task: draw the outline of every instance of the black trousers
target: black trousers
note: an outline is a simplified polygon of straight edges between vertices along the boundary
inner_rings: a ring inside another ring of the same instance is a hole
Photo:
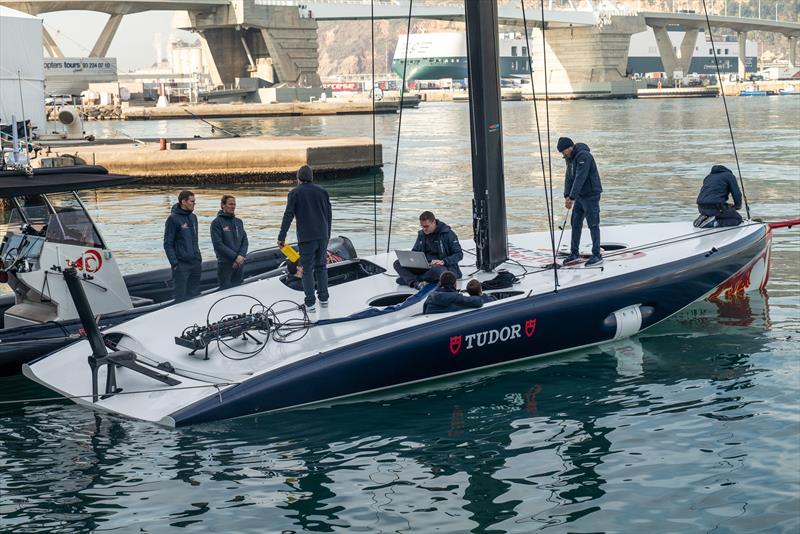
[[[600,195],[589,197],[578,197],[574,203],[571,219],[571,253],[577,255],[579,252],[580,240],[582,231],[583,221],[585,219],[590,231],[592,242],[592,256],[600,256],[601,252],[600,247],[600,231],[599,227],[600,215]]]
[[[235,270],[232,266],[232,262],[226,261],[218,261],[217,266],[217,273],[219,288],[224,289],[241,285],[244,278],[244,264]]]
[[[327,249],[328,239],[322,239],[311,241],[298,243],[300,258],[300,263],[303,268],[302,284],[305,296],[304,299],[305,306],[310,306],[314,305],[316,301],[315,294],[315,286],[318,296],[321,301],[328,301],[329,297],[326,253]]]
[[[202,269],[202,262],[190,263],[183,263],[181,262],[172,270],[174,290],[174,301],[179,302],[187,300],[199,295],[200,291],[200,281]]]
[[[699,213],[703,215],[716,217],[714,227],[725,227],[736,226],[742,223],[743,219],[736,209],[732,206],[727,204],[717,205],[712,205],[700,204],[698,208]]]
[[[393,266],[399,276],[405,285],[409,285],[422,281],[430,283],[438,283],[440,277],[442,273],[448,270],[445,266],[434,265],[429,269],[420,269],[408,268],[401,266],[399,260],[395,260]]]

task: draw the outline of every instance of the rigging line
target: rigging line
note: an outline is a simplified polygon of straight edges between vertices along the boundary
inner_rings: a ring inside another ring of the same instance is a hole
[[[374,26],[375,22],[374,15],[374,0],[371,0],[370,5],[371,41],[371,74],[372,116],[372,139],[373,143],[372,147],[373,163],[372,167],[373,189],[373,217],[374,253],[377,254],[377,177],[376,166],[377,162],[375,103],[376,92],[375,87],[375,31]]]
[[[717,78],[724,106],[728,126],[736,163],[742,195],[748,220],[751,218],[749,205],[746,194],[737,151],[728,107],[717,54],[712,32],[710,21],[706,4],[706,0],[702,0],[705,18],[717,73]],[[746,37],[745,39],[745,47],[746,45]]]
[[[551,244],[553,255],[553,263],[555,266],[556,260],[555,236],[554,216],[551,207],[551,199],[548,194],[547,175],[545,167],[538,107],[533,76],[532,51],[530,44],[528,28],[524,0],[521,0],[521,5],[528,59],[530,80],[531,82],[533,102],[539,146],[539,151],[543,177],[544,189],[549,230],[551,239]],[[557,269],[554,268],[554,290],[557,291],[558,285],[558,280]]]
[[[404,95],[405,91],[408,59],[408,53],[410,38],[410,34],[412,15],[413,0],[409,0],[409,9],[407,19],[407,28],[402,80],[400,88],[400,104],[394,165],[389,220],[386,252],[389,253],[390,247],[393,217],[393,211],[395,200],[397,172],[399,157],[399,145],[400,141],[402,120]]]
[[[604,258],[612,258],[616,256],[621,256],[630,252],[635,252],[675,244],[725,232],[740,229],[744,227],[761,225],[764,223],[752,222],[754,223],[741,224],[736,226],[716,228],[714,231],[704,232],[705,233],[693,232],[671,237],[660,240],[642,244],[634,247],[630,247],[616,251],[610,252],[604,255]]]
[[[546,123],[547,145],[548,164],[549,186],[551,212],[550,216],[554,221],[554,202],[552,180],[552,162],[550,122],[549,109],[549,97],[548,78],[547,61],[546,38],[546,26],[544,4],[544,0],[540,0],[541,12],[542,40],[543,62],[543,68],[545,95],[545,113]]]

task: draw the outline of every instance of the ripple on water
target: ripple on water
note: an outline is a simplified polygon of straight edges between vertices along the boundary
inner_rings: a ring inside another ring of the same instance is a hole
[[[80,532],[110,530],[125,532],[411,532],[654,531],[797,532],[800,528],[800,383],[800,274],[800,229],[775,232],[769,293],[729,302],[698,303],[633,340],[396,392],[394,397],[217,423],[173,431],[93,413],[62,401],[0,406],[0,525],[14,532]],[[694,195],[707,169],[715,162],[735,166],[719,101],[551,102],[552,138],[565,134],[590,144],[604,178],[603,224],[694,218]],[[404,114],[392,239],[395,246],[407,246],[415,235],[417,212],[430,207],[463,236],[471,235],[468,107],[435,103]],[[800,142],[779,99],[730,99],[742,168],[753,212],[771,219],[797,217]],[[143,186],[93,194],[85,199],[126,272],[164,265],[160,245],[163,221],[179,187]],[[512,233],[545,228],[544,191],[534,118],[530,103],[510,103],[504,110],[509,228]],[[288,185],[199,189],[198,212],[204,225],[215,215],[221,193],[234,190],[254,247],[274,244]],[[334,232],[351,236],[360,251],[373,249],[371,176],[328,183],[335,211]],[[371,117],[217,120],[223,127],[246,133],[321,135],[371,135]],[[191,120],[153,123],[87,124],[92,133],[110,135],[112,126],[134,135],[190,136],[206,128]],[[395,162],[389,162],[377,180],[378,241],[385,244]],[[0,379],[0,399],[50,397],[50,393],[19,378]],[[378,116],[375,125],[387,160],[392,160],[398,117]],[[563,183],[563,162],[552,159],[556,198]],[[211,257],[210,243],[203,237],[202,254]]]

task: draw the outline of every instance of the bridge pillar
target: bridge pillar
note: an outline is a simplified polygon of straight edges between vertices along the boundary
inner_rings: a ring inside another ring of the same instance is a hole
[[[118,29],[123,17],[123,14],[111,14],[99,37],[89,55],[89,57],[105,57],[115,34]]]
[[[644,31],[646,27],[642,17],[613,16],[602,25],[594,26],[555,27],[546,29],[544,48],[548,67],[545,71],[541,29],[535,28],[531,33],[531,49],[534,78],[538,93],[546,78],[551,94],[588,94],[609,91],[630,94],[633,90],[627,71],[628,52],[631,35]]]
[[[680,47],[680,57],[676,52],[669,37],[669,33],[665,26],[652,26],[656,40],[657,45],[664,69],[668,78],[672,79],[675,71],[681,71],[684,75],[688,74],[699,30],[696,28],[691,29],[687,28],[682,40]]]
[[[256,5],[254,0],[240,0],[218,8],[213,12],[188,11],[190,23],[186,29],[199,32],[204,50],[209,52],[212,78],[217,85],[232,85],[236,78],[249,77],[261,60],[270,59],[274,70],[275,82],[304,87],[319,87],[321,83],[318,71],[317,21],[301,15],[297,6],[274,5]]]
[[[63,58],[64,55],[60,48],[52,36],[44,26],[42,28],[43,45],[45,50],[51,58]]]
[[[738,64],[737,73],[740,80],[742,80],[745,78],[746,70],[746,44],[747,32],[737,32],[738,48]]]
[[[788,36],[789,46],[789,60],[792,67],[798,67],[797,56],[797,48],[798,38],[795,36]]]

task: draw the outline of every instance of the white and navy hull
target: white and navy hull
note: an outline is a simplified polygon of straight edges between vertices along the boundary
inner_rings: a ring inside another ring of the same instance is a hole
[[[296,343],[268,343],[264,352],[249,360],[231,361],[212,349],[208,361],[189,355],[187,349],[175,345],[173,339],[186,325],[204,323],[208,309],[220,295],[207,296],[145,316],[108,330],[121,336],[120,346],[138,353],[140,362],[154,366],[168,361],[181,385],[167,386],[127,369],[117,369],[117,384],[124,392],[93,402],[89,368],[85,360],[92,350],[82,341],[26,366],[25,375],[89,407],[170,426],[180,426],[322,403],[341,402],[353,396],[579,348],[630,336],[663,320],[696,301],[711,296],[721,298],[764,286],[768,275],[770,233],[766,224],[751,224],[729,229],[695,229],[688,223],[603,227],[603,242],[623,248],[607,253],[603,269],[578,267],[559,269],[560,290],[553,292],[553,270],[536,270],[552,261],[548,233],[528,234],[509,237],[511,261],[501,266],[524,278],[500,299],[474,311],[423,315],[421,302],[400,311],[374,317],[314,326]],[[394,253],[361,259],[388,271],[384,274],[375,274],[331,286],[331,307],[315,315],[319,319],[344,317],[359,311],[377,298],[392,299],[396,294],[414,291],[397,286],[391,272]],[[268,304],[289,297],[299,302],[303,296],[287,288],[278,280],[263,280],[240,290]],[[245,311],[252,304],[234,298],[219,304],[218,314]],[[461,266],[466,275],[470,272],[469,254]],[[478,279],[492,278],[492,273],[476,273]],[[300,310],[286,313],[300,318]],[[648,244],[671,240],[651,248]]]

